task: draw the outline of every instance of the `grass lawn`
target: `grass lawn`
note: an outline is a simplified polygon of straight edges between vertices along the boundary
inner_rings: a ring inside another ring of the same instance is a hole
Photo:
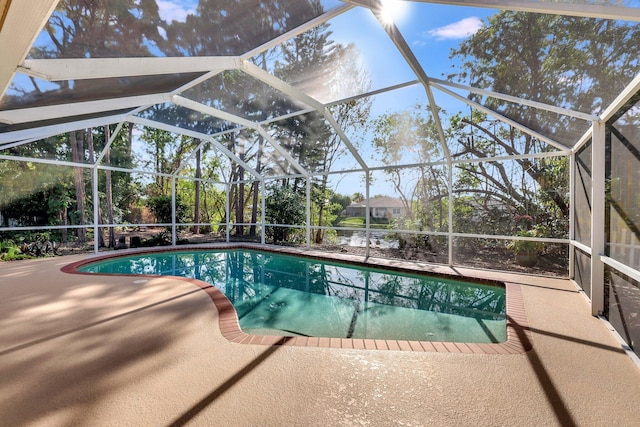
[[[365,217],[340,217],[334,225],[340,227],[346,227],[365,228]],[[375,218],[371,217],[370,220],[370,228],[391,228],[388,219],[384,218]]]

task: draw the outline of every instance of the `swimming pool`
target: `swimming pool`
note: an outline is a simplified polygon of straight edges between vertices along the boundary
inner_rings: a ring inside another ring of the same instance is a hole
[[[468,282],[446,278],[396,272],[329,261],[242,248],[146,253],[106,259],[79,266],[78,271],[86,273],[163,275],[187,277],[211,284],[221,291],[235,308],[240,327],[246,334],[378,340],[429,341],[475,343],[499,343],[507,340],[506,295],[504,286]]]

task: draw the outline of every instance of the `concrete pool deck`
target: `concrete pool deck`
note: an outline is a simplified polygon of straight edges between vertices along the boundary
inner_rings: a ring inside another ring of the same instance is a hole
[[[637,425],[640,402],[640,371],[599,319],[592,317],[586,300],[569,280],[555,279],[412,263],[414,267],[505,281],[520,285],[533,345],[532,350],[515,354],[488,354],[425,352],[240,344],[227,340],[220,331],[218,310],[209,296],[193,283],[169,278],[71,275],[59,271],[63,266],[89,257],[85,255],[0,263],[0,424],[10,426],[140,426],[221,425],[230,426],[429,425],[458,426]]]

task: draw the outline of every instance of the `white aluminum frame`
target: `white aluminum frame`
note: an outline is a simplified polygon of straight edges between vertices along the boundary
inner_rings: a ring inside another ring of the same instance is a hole
[[[0,123],[17,124],[72,117],[77,115],[122,110],[130,111],[92,119],[77,120],[0,134],[0,152],[51,136],[67,132],[117,123],[117,127],[108,144],[92,164],[0,154],[0,159],[92,169],[94,195],[98,193],[97,180],[99,170],[107,170],[166,176],[172,180],[172,224],[172,243],[176,245],[178,224],[175,217],[175,195],[176,179],[196,179],[177,175],[196,152],[188,154],[174,173],[164,174],[103,165],[104,153],[126,122],[153,127],[202,140],[196,151],[208,142],[219,153],[242,167],[258,181],[263,195],[266,180],[280,177],[265,177],[216,140],[218,136],[244,129],[251,129],[259,133],[298,172],[287,177],[304,177],[306,185],[306,236],[307,248],[311,243],[310,229],[323,227],[311,226],[310,203],[310,185],[312,177],[346,172],[333,170],[315,174],[305,170],[264,128],[279,120],[315,111],[322,115],[348,149],[361,168],[351,171],[365,174],[366,212],[366,257],[370,252],[370,173],[388,166],[372,167],[367,164],[330,112],[331,106],[418,84],[424,87],[446,159],[440,162],[426,163],[448,166],[447,182],[449,198],[449,228],[447,232],[419,232],[426,234],[447,235],[449,243],[449,264],[453,265],[453,238],[460,237],[502,239],[526,239],[509,236],[479,235],[453,232],[453,168],[456,164],[569,155],[571,189],[575,188],[575,154],[587,141],[592,140],[593,160],[591,239],[589,247],[574,240],[574,194],[571,190],[569,239],[527,239],[570,245],[570,274],[573,275],[573,248],[578,248],[591,255],[591,298],[592,314],[599,315],[604,309],[604,264],[640,281],[640,272],[605,255],[605,222],[604,141],[606,121],[640,89],[639,74],[600,116],[559,107],[433,78],[427,75],[397,27],[380,19],[382,4],[379,0],[343,0],[343,4],[284,34],[239,56],[224,57],[148,58],[25,59],[31,46],[57,5],[58,0],[12,1],[0,35],[0,96],[4,95],[16,71],[52,81],[199,72],[203,75],[170,92],[65,104],[64,108],[49,106],[0,111]],[[323,104],[248,61],[254,56],[356,7],[362,7],[370,9],[418,79],[344,99]],[[434,88],[492,116],[556,148],[558,152],[482,159],[451,159],[433,92]],[[260,122],[254,122],[185,98],[180,93],[226,70],[239,70],[307,105],[303,110]],[[568,147],[463,97],[448,88],[459,89],[589,121],[593,126],[572,147]],[[640,8],[597,5],[590,2],[562,2],[511,0],[505,1],[483,0],[414,0],[419,2],[614,19],[640,23]],[[237,124],[238,128],[207,135],[135,116],[139,111],[152,105],[169,102]],[[34,230],[87,228],[114,227],[119,224],[98,224],[98,198],[94,196],[94,221],[92,225],[29,227]],[[226,179],[226,241],[230,239],[229,183]],[[262,218],[258,225],[265,229],[265,199],[261,197]],[[24,227],[4,227],[1,231],[16,231]],[[413,168],[425,164],[399,165]],[[410,230],[397,231],[415,233]],[[96,240],[94,250],[98,251]]]

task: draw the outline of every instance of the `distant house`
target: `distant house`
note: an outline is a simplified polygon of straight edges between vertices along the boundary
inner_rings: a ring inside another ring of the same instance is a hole
[[[406,215],[406,207],[400,199],[389,197],[376,197],[371,199],[370,200],[369,204],[371,211],[371,216],[375,218],[385,218],[389,219],[403,217]],[[354,217],[364,217],[366,214],[366,205],[364,201],[360,202],[352,202],[346,209],[347,216]]]

